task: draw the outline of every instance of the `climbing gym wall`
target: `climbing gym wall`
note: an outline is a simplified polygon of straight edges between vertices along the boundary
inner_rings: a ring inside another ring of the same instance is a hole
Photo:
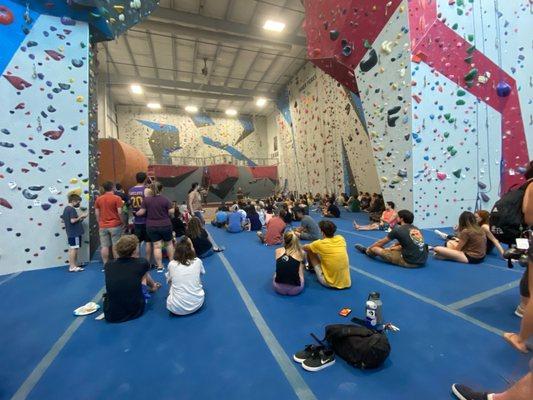
[[[280,183],[287,179],[289,189],[301,192],[339,193],[359,190],[373,192],[380,191],[376,170],[374,166],[371,145],[366,128],[359,116],[358,103],[356,96],[318,68],[308,62],[290,82],[286,93],[282,93],[277,103],[279,113],[276,117],[278,123]]]
[[[30,10],[24,19],[25,7],[13,1],[4,1],[0,29],[0,90],[3,106],[0,112],[0,225],[3,240],[0,244],[0,274],[64,264],[67,254],[67,242],[60,218],[68,193],[74,190],[84,195],[82,205],[87,207],[88,179],[88,49],[89,31],[86,23],[64,18],[39,14]],[[88,245],[83,245],[81,252],[82,258],[88,258]]]
[[[202,158],[225,155],[232,156],[251,165],[254,159],[267,157],[266,118],[242,116],[234,118],[222,118],[205,114],[187,115],[167,112],[163,113],[148,112],[139,108],[123,107],[118,107],[118,117],[119,139],[137,148],[157,164],[165,164],[170,163],[170,156],[181,157],[198,157]]]
[[[313,62],[348,86],[356,87],[360,94],[369,132],[372,139],[377,169],[385,198],[395,200],[399,206],[413,209],[417,215],[417,223],[423,227],[452,225],[462,211],[477,208],[490,208],[499,195],[521,180],[520,175],[531,154],[532,127],[531,102],[533,64],[525,53],[531,43],[527,31],[533,22],[529,3],[525,1],[510,2],[462,0],[362,1],[336,1],[306,2],[306,30],[308,41],[308,53]],[[355,70],[354,77],[346,72],[346,68]]]

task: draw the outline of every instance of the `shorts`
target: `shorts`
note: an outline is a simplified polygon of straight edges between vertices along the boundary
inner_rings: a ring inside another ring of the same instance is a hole
[[[390,227],[391,226],[387,223],[384,223],[380,224],[378,229],[381,231],[387,231]]]
[[[70,250],[71,249],[77,249],[81,247],[82,241],[82,236],[77,236],[79,237],[68,237],[68,242]]]
[[[100,245],[103,247],[109,247],[116,244],[122,235],[123,233],[123,226],[116,226],[118,227],[104,228],[99,228]]]
[[[467,259],[469,264],[479,264],[483,262],[485,257],[480,258],[472,257],[465,253],[465,255]]]
[[[134,235],[138,238],[139,242],[150,242],[150,240],[148,236],[146,228],[146,224],[134,224]]]
[[[380,257],[385,261],[392,264],[398,265],[402,267],[409,268],[418,268],[424,265],[419,265],[407,263],[404,259],[400,250],[384,249],[381,254]]]
[[[172,241],[173,237],[173,233],[172,228],[171,226],[166,226],[164,227],[148,227],[146,228],[147,234],[151,242],[156,242],[161,241],[168,242]]]
[[[520,291],[520,295],[523,297],[529,298],[530,296],[529,283],[529,265],[524,272],[520,281],[519,287]]]

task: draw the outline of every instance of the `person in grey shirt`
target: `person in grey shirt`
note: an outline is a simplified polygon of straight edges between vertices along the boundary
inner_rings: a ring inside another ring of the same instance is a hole
[[[303,209],[298,207],[295,211],[296,216],[301,222],[301,226],[295,229],[295,233],[299,238],[301,240],[308,240],[312,241],[322,239],[322,234],[318,225],[316,221],[312,219],[309,215],[305,215]]]

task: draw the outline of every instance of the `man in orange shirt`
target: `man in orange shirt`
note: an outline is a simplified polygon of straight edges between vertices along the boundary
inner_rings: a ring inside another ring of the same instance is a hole
[[[114,194],[115,185],[108,181],[103,184],[104,194],[98,197],[95,202],[95,210],[96,216],[99,226],[99,233],[101,249],[101,254],[104,265],[109,261],[109,247],[113,247],[113,254],[116,259],[115,245],[118,241],[123,233],[124,223],[121,218],[122,212],[123,200],[118,196]]]

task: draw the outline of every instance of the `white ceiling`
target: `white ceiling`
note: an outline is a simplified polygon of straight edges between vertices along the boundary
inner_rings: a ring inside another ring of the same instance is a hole
[[[100,76],[108,85],[112,100],[118,105],[143,105],[151,101],[160,102],[164,107],[181,108],[192,103],[205,111],[222,111],[231,107],[243,114],[268,114],[272,108],[272,102],[262,109],[255,106],[254,98],[262,96],[272,99],[306,61],[305,37],[301,27],[304,17],[304,10],[300,0],[161,0],[159,8],[145,21],[136,26],[113,42],[99,43]],[[287,25],[282,33],[267,32],[261,28],[267,19],[282,21]],[[140,83],[144,89],[144,95],[133,95],[128,88],[131,83]],[[203,76],[204,58],[207,64],[208,76]]]

